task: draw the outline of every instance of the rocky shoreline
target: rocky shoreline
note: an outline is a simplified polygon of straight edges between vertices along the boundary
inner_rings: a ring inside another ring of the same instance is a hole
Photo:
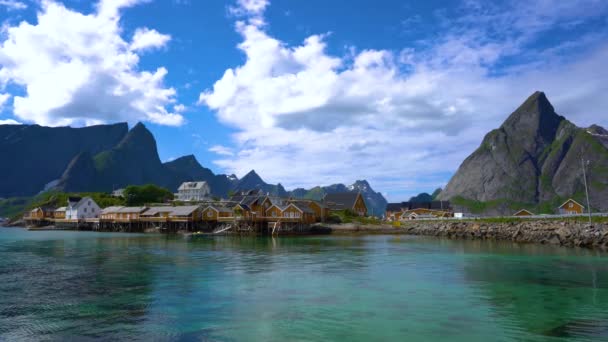
[[[404,223],[400,228],[389,225],[361,225],[353,224],[329,225],[332,234],[401,234],[431,236],[454,239],[485,240],[498,240],[522,243],[533,243],[557,245],[561,246],[608,250],[608,225],[604,223],[590,225],[586,223],[548,220],[520,220],[522,221],[500,223],[477,221],[415,221]]]

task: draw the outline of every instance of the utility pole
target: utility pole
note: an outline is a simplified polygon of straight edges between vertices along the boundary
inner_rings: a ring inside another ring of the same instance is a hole
[[[584,182],[586,197],[588,210],[589,224],[591,225],[592,223],[591,206],[590,207],[589,194],[587,181],[586,172],[586,163],[588,166],[589,162],[588,160],[585,164],[585,160],[581,157],[582,166]]]

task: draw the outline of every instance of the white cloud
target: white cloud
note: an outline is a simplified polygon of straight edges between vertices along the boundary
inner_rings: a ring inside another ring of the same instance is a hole
[[[603,95],[608,89],[605,61],[608,57],[608,44],[602,43],[601,36],[588,46],[585,55],[570,59],[558,58],[548,50],[525,49],[535,36],[573,17],[560,11],[550,12],[551,18],[544,18],[541,13],[527,14],[523,10],[504,14],[498,10],[479,9],[478,16],[485,26],[470,25],[472,18],[461,17],[440,37],[397,53],[387,50],[362,50],[343,57],[328,55],[324,35],[311,35],[301,45],[291,46],[267,34],[263,20],[250,20],[264,11],[250,11],[248,22],[237,21],[236,28],[243,38],[238,47],[246,56],[244,64],[226,70],[222,78],[200,95],[199,102],[214,110],[221,121],[240,130],[233,138],[238,151],[214,162],[229,173],[243,174],[254,167],[270,181],[281,182],[289,187],[345,182],[367,177],[374,187],[387,193],[406,192],[424,186],[430,191],[444,183],[464,158],[476,148],[487,131],[498,126],[513,109],[535,90],[545,90],[559,112],[582,124],[601,118],[608,101]],[[495,69],[503,59],[515,55],[524,57],[524,62],[496,74]],[[498,37],[490,34],[499,27],[503,29]],[[573,90],[572,84],[581,85]]]
[[[21,123],[12,119],[0,119],[0,125],[20,125]]]
[[[263,14],[266,8],[270,2],[269,0],[237,0],[237,6],[233,6],[229,7],[230,12],[234,15],[241,16],[251,15],[252,16],[258,16]]]
[[[27,9],[28,6],[23,2],[15,0],[0,0],[0,6],[2,6],[6,7],[8,11],[17,10],[22,10]]]
[[[136,51],[143,50],[164,47],[171,38],[171,35],[162,34],[155,30],[146,28],[138,28],[135,32],[131,45],[131,50]]]
[[[4,39],[0,44],[0,84],[4,86],[9,83],[24,87],[26,96],[14,96],[14,115],[24,121],[47,125],[84,124],[125,120],[131,122],[143,120],[164,125],[181,125],[184,120],[180,114],[171,112],[166,108],[176,105],[175,90],[164,86],[164,79],[167,71],[163,66],[154,71],[140,71],[138,67],[139,57],[137,53],[140,49],[160,46],[162,40],[168,37],[146,29],[139,30],[141,40],[134,42],[136,50],[121,37],[119,9],[144,2],[140,0],[103,0],[98,4],[96,13],[85,15],[66,8],[61,4],[48,0],[44,0],[35,25],[24,21],[15,26],[5,27],[3,35]]]
[[[230,148],[223,146],[219,145],[215,145],[207,149],[211,152],[215,153],[219,155],[226,156],[234,156],[234,152]]]

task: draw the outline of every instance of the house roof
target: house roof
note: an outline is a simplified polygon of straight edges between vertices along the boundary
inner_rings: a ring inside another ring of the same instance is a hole
[[[328,207],[333,210],[341,210],[350,209],[354,208],[355,202],[356,204],[357,199],[360,194],[353,192],[343,192],[341,193],[334,193],[325,195],[324,200],[324,204]]]
[[[201,207],[198,206],[175,206],[177,207],[173,207],[173,209],[170,214],[172,216],[188,216],[192,214],[195,211]]]
[[[208,206],[203,210],[211,209],[214,210],[218,212],[229,213],[233,212],[232,211],[231,209],[223,206],[219,206],[212,205]]]
[[[178,191],[187,190],[200,190],[204,188],[208,187],[206,181],[196,181],[192,182],[185,182],[180,185],[178,189]]]
[[[119,212],[120,209],[124,207],[122,206],[109,206],[111,207],[104,208],[101,212],[101,214],[106,214],[115,213]]]
[[[145,207],[123,207],[119,209],[119,212],[122,213],[141,213],[148,209],[148,208],[144,206]]]
[[[516,216],[521,213],[526,213],[533,216],[534,214],[530,211],[526,209],[522,209],[513,214],[513,216]]]
[[[67,207],[59,207],[61,208],[57,208],[55,211],[55,212],[59,212],[66,211],[67,209]]]
[[[314,211],[307,206],[309,205],[299,205],[292,203],[287,207],[292,206],[304,213],[314,214]]]
[[[168,206],[158,206],[154,207],[149,207],[146,211],[141,214],[143,216],[154,216],[160,213],[168,213],[172,212],[173,208],[174,207]]]
[[[569,199],[560,206],[559,207],[560,209],[564,207],[564,206],[570,202],[572,202],[578,205],[584,209],[586,207],[584,206],[578,202],[572,199]]]

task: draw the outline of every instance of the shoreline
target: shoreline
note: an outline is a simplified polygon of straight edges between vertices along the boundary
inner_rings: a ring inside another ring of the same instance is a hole
[[[377,225],[352,223],[342,224],[316,224],[308,231],[295,234],[281,234],[278,236],[355,235],[413,235],[465,240],[477,240],[506,241],[520,243],[530,243],[603,250],[608,250],[608,223],[600,223],[590,224],[574,221],[534,220],[524,220],[520,221],[508,222],[458,221],[417,221],[405,222],[400,226],[394,226],[390,224]],[[59,231],[72,230],[51,226],[44,227],[18,227],[32,231]],[[217,234],[179,231],[174,234],[181,235],[192,235],[213,236]],[[239,235],[238,234],[218,234],[216,236]],[[158,235],[158,231],[151,232],[147,230],[147,234],[154,233]]]
[[[526,221],[498,223],[471,221],[415,221],[404,223],[399,228],[388,224],[376,226],[352,224],[344,225],[324,225],[330,229],[332,235],[384,234],[394,234],[428,236],[443,238],[467,240],[478,240],[505,241],[521,243],[547,244],[559,246],[604,250],[608,250],[608,224],[604,223],[589,224],[580,222],[541,220],[530,220]]]

